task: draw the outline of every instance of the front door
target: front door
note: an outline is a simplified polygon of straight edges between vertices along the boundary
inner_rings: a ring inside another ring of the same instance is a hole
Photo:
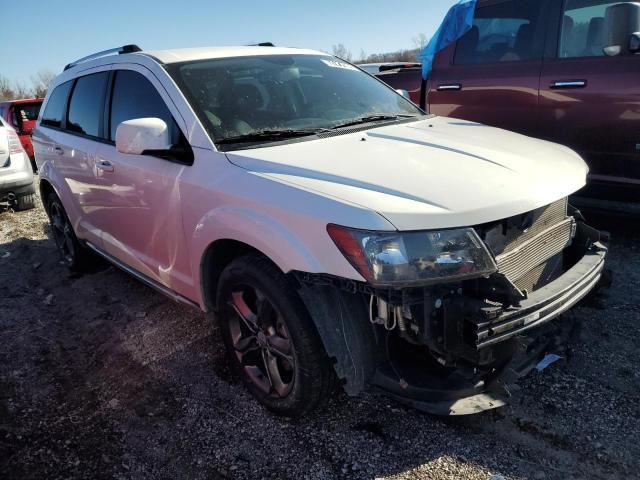
[[[538,133],[537,111],[539,90],[539,84],[546,27],[545,15],[547,0],[498,0],[477,8],[472,29],[458,41],[456,46],[448,49],[438,56],[429,84],[428,102],[431,113],[474,121],[534,136]]]
[[[100,146],[97,160],[101,168],[97,170],[100,182],[108,186],[102,197],[102,220],[103,244],[105,251],[149,278],[174,290],[181,290],[181,284],[189,284],[191,275],[181,218],[180,181],[182,172],[191,167],[176,162],[148,155],[133,155],[120,153],[116,150],[115,141],[117,126],[124,121],[139,118],[155,117],[164,120],[169,127],[174,145],[186,141],[168,106],[168,96],[159,94],[163,87],[150,73],[145,75],[145,68],[131,66],[139,71],[124,69],[114,71],[111,97],[105,131],[108,141]]]
[[[555,43],[556,47],[552,58],[545,59],[541,79],[540,111],[542,123],[545,127],[543,136],[553,141],[567,145],[576,150],[585,158],[590,168],[590,181],[594,184],[604,182],[621,186],[640,186],[640,55],[631,55],[625,50],[614,56],[605,55],[609,7],[621,2],[609,0],[566,0],[563,5],[560,34]]]

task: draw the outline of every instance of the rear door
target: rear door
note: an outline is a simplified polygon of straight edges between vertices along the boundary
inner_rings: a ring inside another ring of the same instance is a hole
[[[80,235],[96,245],[101,246],[101,237],[100,233],[102,212],[99,201],[102,186],[95,182],[96,161],[98,146],[104,141],[103,130],[103,109],[109,75],[109,71],[100,71],[78,77],[74,83],[68,105],[64,130],[58,135],[55,150],[59,157],[56,161],[56,169],[64,178],[71,193],[72,201],[80,216],[76,231]]]
[[[108,71],[98,71],[58,85],[48,98],[40,123],[36,129],[33,138],[39,166],[53,183],[78,237],[99,246],[101,237],[97,225],[100,212],[95,203],[96,192],[94,178],[96,146],[102,139],[102,112]]]
[[[590,168],[590,180],[594,183],[603,182],[625,186],[640,185],[640,55],[630,55],[624,52],[616,56],[605,56],[608,7],[621,2],[611,0],[566,0],[558,5],[556,13],[560,34],[554,36],[551,49],[544,63],[541,80],[541,98],[540,109],[544,138],[570,146],[583,155]]]
[[[476,11],[473,28],[452,47],[443,52],[437,59],[429,84],[428,100],[430,112],[435,114],[471,120],[535,136],[539,128],[537,113],[539,85],[546,28],[545,14],[548,0],[496,0],[481,3]]]

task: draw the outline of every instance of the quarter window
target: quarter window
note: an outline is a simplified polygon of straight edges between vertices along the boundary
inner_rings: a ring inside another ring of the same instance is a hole
[[[558,54],[560,58],[605,56],[604,50],[607,45],[606,19],[608,7],[620,3],[619,1],[567,0],[565,4]]]
[[[537,0],[511,0],[484,7],[478,8],[475,13],[473,27],[458,42],[454,58],[454,64],[479,64],[542,59],[542,54],[544,33],[541,20],[542,9],[544,2]]]
[[[41,124],[59,128],[61,127],[69,93],[73,82],[71,80],[56,87],[51,94],[42,117]]]
[[[100,121],[102,114],[102,108],[108,76],[108,72],[102,72],[81,77],[77,79],[76,84],[73,90],[70,102],[67,123],[67,130],[95,137],[100,137]]]
[[[178,144],[180,140],[180,132],[166,104],[154,86],[140,73],[129,70],[118,70],[116,74],[113,89],[111,107],[109,136],[110,140],[115,141],[117,126],[124,121],[140,118],[153,117],[163,119],[168,126],[173,144]]]

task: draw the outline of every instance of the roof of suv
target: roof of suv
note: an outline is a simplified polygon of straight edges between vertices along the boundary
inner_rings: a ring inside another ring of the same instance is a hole
[[[213,47],[189,48],[162,50],[142,51],[136,53],[149,55],[166,64],[186,61],[203,60],[207,59],[246,56],[293,54],[322,55],[328,55],[327,53],[308,49],[281,47],[255,46],[227,46],[225,47]]]
[[[73,72],[69,75],[63,75],[68,71],[74,71],[77,67],[81,67],[80,71],[105,64],[124,61],[125,62],[133,56],[144,56],[162,64],[169,64],[187,61],[194,61],[221,58],[226,58],[246,56],[273,55],[291,55],[295,54],[310,55],[324,55],[331,56],[328,53],[309,49],[267,46],[263,45],[208,47],[142,51],[137,45],[124,46],[96,53],[75,61],[67,65],[57,80],[62,80],[74,75]],[[114,60],[114,56],[120,58]]]

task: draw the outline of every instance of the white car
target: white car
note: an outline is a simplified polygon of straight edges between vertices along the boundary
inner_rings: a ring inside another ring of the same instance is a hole
[[[178,301],[214,314],[222,330],[231,366],[259,401],[278,414],[298,416],[325,402],[337,384],[351,396],[372,388],[433,413],[466,414],[503,405],[504,385],[536,364],[553,346],[558,333],[567,323],[557,317],[592,290],[602,276],[606,251],[599,234],[567,203],[567,197],[585,184],[587,168],[581,157],[566,147],[466,121],[428,115],[374,77],[335,57],[317,51],[259,46],[150,51],[128,46],[84,58],[69,65],[51,86],[32,139],[41,176],[40,189],[62,257],[72,269],[82,269],[93,251]]]
[[[25,151],[15,130],[0,117],[0,203],[17,210],[26,210],[35,207],[35,190],[34,177],[29,158]]]

